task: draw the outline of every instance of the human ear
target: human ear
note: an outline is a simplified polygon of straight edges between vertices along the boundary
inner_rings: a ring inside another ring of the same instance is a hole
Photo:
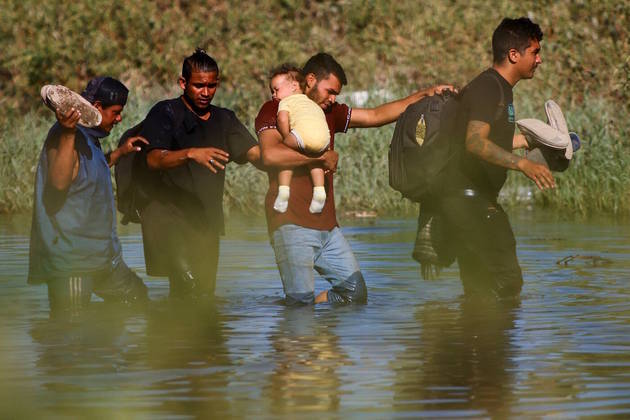
[[[310,88],[316,84],[317,80],[314,74],[312,73],[310,73],[306,75],[305,79],[307,88]]]
[[[178,79],[178,82],[182,90],[185,90],[186,88],[186,79],[182,76],[181,75]]]
[[[517,62],[520,57],[520,54],[518,50],[514,49],[510,49],[507,56],[509,61],[514,64],[515,63]]]

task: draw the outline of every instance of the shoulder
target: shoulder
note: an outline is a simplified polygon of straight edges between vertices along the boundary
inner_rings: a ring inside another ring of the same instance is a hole
[[[473,79],[464,89],[463,96],[468,102],[491,102],[499,99],[501,87],[497,81],[497,77],[493,75],[493,69],[488,69],[483,72]]]
[[[226,108],[210,105],[211,114],[212,114],[225,118],[236,118],[235,112],[233,110]]]
[[[273,100],[269,100],[262,105],[257,115],[257,118],[269,114],[273,114],[277,113],[277,110],[279,105],[279,101]]]
[[[162,137],[167,133],[173,133],[183,121],[186,111],[185,106],[180,98],[173,98],[175,99],[164,100],[157,103],[150,109],[146,117],[142,123],[141,135],[146,138],[151,142],[156,138]]]
[[[58,146],[62,131],[62,127],[59,122],[55,122],[48,132],[46,138],[44,142],[44,148],[47,150],[52,149],[56,149]],[[75,138],[83,139],[84,136],[80,129],[77,128],[75,132]]]
[[[331,114],[337,116],[344,116],[350,113],[351,109],[348,105],[340,103],[335,102],[324,112],[327,114]]]
[[[277,124],[277,116],[279,101],[271,100],[264,103],[260,109],[256,117],[255,122],[255,130],[257,134],[267,129],[275,129]]]
[[[158,117],[165,118],[173,118],[175,113],[185,111],[185,106],[180,98],[172,98],[174,99],[169,99],[158,102],[149,110],[147,117],[158,118]]]
[[[352,111],[351,107],[345,104],[334,102],[328,109],[324,111],[327,120],[332,121],[333,126],[335,132],[346,132],[349,127]]]

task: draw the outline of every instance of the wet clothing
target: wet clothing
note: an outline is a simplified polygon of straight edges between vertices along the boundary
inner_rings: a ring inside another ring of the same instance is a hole
[[[132,302],[147,299],[147,288],[137,274],[130,269],[122,259],[111,272],[105,273],[84,274],[80,276],[52,277],[47,280],[49,301],[52,315],[69,314],[79,310],[90,302],[92,292],[107,301]]]
[[[466,295],[471,296],[477,295],[482,296],[489,293],[499,298],[515,296],[519,294],[523,283],[521,270],[516,255],[516,242],[506,214],[501,206],[482,197],[475,197],[450,195],[441,200],[441,213],[446,221],[447,234],[456,254],[463,286]]]
[[[333,286],[328,292],[328,302],[333,303],[365,303],[367,299],[367,289],[357,261],[347,241],[339,229],[335,211],[332,173],[327,173],[325,178],[326,200],[322,213],[309,213],[309,207],[312,195],[313,185],[307,166],[295,168],[290,186],[291,190],[288,209],[284,214],[274,211],[273,204],[278,191],[277,171],[269,171],[269,188],[265,202],[268,227],[286,297],[287,304],[310,304],[314,302],[314,269]],[[325,113],[330,133],[330,149],[334,150],[334,134],[347,132],[352,110],[346,105],[334,103]],[[263,105],[255,121],[256,132],[259,133],[267,129],[277,129],[276,121],[278,106],[278,101],[269,101]]]
[[[272,242],[288,305],[298,303],[306,304],[314,302],[314,269],[333,286],[328,293],[328,300],[332,303],[365,303],[367,296],[367,290],[358,264],[349,244],[337,226],[330,231],[324,231],[306,228],[286,223],[273,232]]]
[[[41,153],[36,175],[30,246],[28,283],[46,283],[50,285],[59,279],[86,277],[98,277],[103,284],[112,279],[117,267],[124,266],[120,244],[116,231],[116,217],[110,170],[100,145],[99,138],[108,135],[100,130],[78,126],[75,137],[75,147],[79,161],[79,169],[67,192],[59,192],[47,183],[48,164],[47,151],[58,146],[62,129],[57,122],[50,130]],[[121,282],[115,281],[118,286],[108,296],[122,299],[131,292],[146,298],[146,288],[137,276]],[[86,293],[89,302],[90,293]]]
[[[466,151],[464,143],[468,121],[474,120],[488,123],[491,127],[489,139],[504,150],[512,152],[514,129],[514,115],[512,87],[495,69],[488,69],[475,78],[463,91],[462,101],[457,118],[457,134],[451,141],[451,153],[459,153],[448,165],[446,170],[444,195],[440,201],[440,207],[448,233],[449,241],[457,258],[465,294],[493,294],[500,297],[517,295],[521,290],[522,276],[516,255],[515,239],[506,214],[497,203],[497,197],[506,179],[507,169],[487,162]]]
[[[149,199],[141,212],[145,258],[148,274],[155,276],[168,276],[172,284],[184,277],[194,277],[209,293],[214,291],[220,235],[224,233],[223,199],[225,172],[220,170],[215,174],[205,167],[193,161],[188,161],[179,167],[160,171],[147,170],[143,186]],[[210,118],[204,121],[187,108],[182,97],[159,102],[151,109],[144,122],[140,135],[149,141],[146,152],[156,149],[175,151],[190,148],[214,147],[228,152],[232,162],[245,163],[247,151],[258,143],[232,111],[210,105]]]

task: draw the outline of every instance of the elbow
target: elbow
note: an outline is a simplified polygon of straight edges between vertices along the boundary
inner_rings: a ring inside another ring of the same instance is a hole
[[[274,159],[273,158],[273,154],[269,153],[265,153],[264,151],[261,151],[260,156],[260,162],[261,160],[263,166],[265,167],[269,167],[274,166],[275,162],[276,163]]]
[[[466,152],[474,154],[478,154],[474,142],[471,141],[467,139],[465,142],[465,148]]]
[[[161,153],[158,151],[153,151],[146,155],[146,160],[147,168],[150,170],[157,170],[161,169]]]

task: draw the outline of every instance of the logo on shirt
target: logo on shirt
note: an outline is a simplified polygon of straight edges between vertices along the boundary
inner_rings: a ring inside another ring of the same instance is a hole
[[[514,123],[515,121],[515,115],[514,108],[512,103],[510,103],[507,108],[508,114],[508,122],[510,123]]]

